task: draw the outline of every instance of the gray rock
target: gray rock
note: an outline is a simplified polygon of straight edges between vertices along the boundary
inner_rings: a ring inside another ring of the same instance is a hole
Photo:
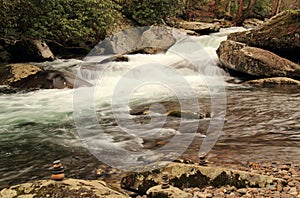
[[[203,22],[193,22],[186,21],[179,23],[179,27],[183,29],[190,30],[191,30],[198,33],[203,35],[204,34],[208,34],[214,32],[218,32],[220,29],[220,23],[218,22],[209,23]]]
[[[300,77],[300,65],[279,56],[269,51],[254,47],[250,47],[243,43],[238,42],[230,40],[225,40],[227,41],[223,41],[217,51],[220,61],[224,66],[230,69],[241,72],[246,73],[250,75],[257,76],[264,76],[271,77],[275,76],[284,77]]]
[[[4,198],[8,198],[35,197],[79,197],[77,198],[85,197],[89,197],[94,198],[98,197],[117,198],[122,198],[129,197],[128,195],[118,192],[108,187],[104,182],[97,180],[88,180],[70,179],[66,179],[60,182],[49,180],[45,180],[35,181],[31,183],[28,183],[12,186],[9,188],[2,189],[0,192],[0,197]]]
[[[300,23],[299,25],[300,9],[292,11],[285,11],[276,16],[272,18],[266,23],[262,25],[255,29],[249,31],[239,32],[233,33],[228,36],[228,39],[244,43],[250,46],[262,48],[271,51],[296,63],[300,61],[300,56],[299,58],[300,50]]]
[[[159,198],[163,197],[174,198],[189,198],[193,197],[192,194],[185,192],[178,188],[171,186],[168,188],[162,188],[161,185],[156,185],[158,186],[151,187],[146,193],[148,198]]]
[[[0,67],[0,85],[8,85],[15,88],[26,89],[54,89],[73,88],[75,82],[76,76],[74,75],[54,70],[44,70],[34,65],[30,64],[8,64]],[[90,86],[90,84],[82,80],[78,79],[77,86]]]
[[[121,186],[126,189],[139,192],[141,194],[145,194],[148,189],[159,184],[160,184],[163,172],[167,172],[168,173],[170,185],[177,187],[181,189],[193,187],[197,187],[202,188],[208,186],[212,186],[216,187],[229,185],[234,186],[238,188],[255,187],[259,186],[263,188],[272,184],[282,184],[286,182],[281,179],[275,178],[271,176],[262,175],[250,172],[247,172],[238,170],[228,169],[220,167],[210,167],[194,165],[190,164],[170,163],[169,165],[161,169],[142,173],[135,173],[129,174],[122,179]]]
[[[253,80],[247,81],[244,83],[247,84],[258,86],[285,86],[289,85],[298,86],[300,87],[300,81],[285,77],[275,77],[271,78],[266,78]]]
[[[173,45],[180,37],[184,35],[184,34],[175,29],[167,27],[155,26],[151,26],[149,27],[143,27],[135,28],[123,31],[115,34],[111,37],[106,39],[100,43],[90,52],[89,56],[102,55],[121,55],[135,53],[143,53],[152,54],[165,51]]]

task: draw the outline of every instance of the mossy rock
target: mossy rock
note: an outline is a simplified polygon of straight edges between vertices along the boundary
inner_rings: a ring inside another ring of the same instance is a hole
[[[297,78],[300,77],[300,65],[293,62],[287,59],[281,57],[276,54],[266,50],[260,48],[247,46],[246,44],[238,42],[231,40],[223,41],[217,51],[220,61],[222,65],[231,70],[232,70],[248,74],[253,76],[266,77],[293,77]]]
[[[42,69],[34,65],[28,64],[8,64],[10,65],[1,66],[0,71],[0,84],[5,85],[11,85],[16,82],[29,77],[29,76],[34,75],[41,71],[42,71]]]
[[[228,36],[228,39],[244,43],[250,46],[262,48],[271,51],[296,63],[300,62],[300,56],[299,58],[300,50],[300,9],[297,10],[285,11],[273,17],[267,22],[263,24],[257,28],[249,31],[239,32],[233,33]]]
[[[273,185],[279,184],[286,185],[285,181],[281,179],[270,176],[255,173],[219,167],[199,166],[200,165],[191,164],[171,163],[165,167],[158,170],[151,171],[140,173],[135,173],[129,174],[122,179],[121,186],[126,189],[137,192],[141,194],[146,194],[146,190],[161,183],[163,174],[168,173],[169,181],[170,185],[182,189],[192,187],[196,187],[201,188],[209,186],[219,187],[228,185],[235,186],[238,188],[253,187],[257,187],[264,188]]]
[[[2,189],[0,192],[0,197],[7,198],[15,198],[20,197],[34,198],[57,197],[76,197],[81,198],[85,197],[94,198],[106,197],[111,198],[122,198],[129,197],[128,195],[118,192],[108,187],[104,182],[97,180],[86,180],[70,179],[66,179],[60,182],[51,180],[41,180],[23,184],[13,186],[9,188]]]

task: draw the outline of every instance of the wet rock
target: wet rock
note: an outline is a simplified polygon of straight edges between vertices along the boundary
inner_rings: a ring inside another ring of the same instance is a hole
[[[243,27],[248,28],[256,28],[262,25],[263,23],[263,21],[255,18],[252,18],[244,20],[243,24],[242,25]]]
[[[115,34],[111,37],[106,39],[98,45],[90,53],[91,56],[96,55],[127,54],[131,54],[142,53],[150,54],[162,52],[166,51],[169,48],[179,39],[180,35],[183,36],[184,34],[175,29],[163,27],[155,26],[150,26],[152,27],[135,28],[123,31],[119,33]]]
[[[243,43],[238,42],[230,40],[225,40],[227,41],[223,41],[217,51],[220,61],[226,68],[254,76],[280,77],[300,77],[300,65],[279,56],[269,51],[254,47],[250,47]]]
[[[42,69],[36,66],[29,64],[9,64],[11,65],[2,66],[0,69],[0,84],[3,85],[11,85],[16,82],[34,75],[41,71],[42,71]]]
[[[180,117],[180,118],[191,119],[202,119],[206,117],[206,115],[202,113],[191,112],[187,111],[180,111],[172,110],[174,111],[170,111],[166,113],[167,116]]]
[[[244,83],[247,84],[258,86],[288,86],[286,85],[300,86],[300,81],[285,77],[274,77],[272,78],[266,78],[253,80],[247,81]]]
[[[178,188],[171,186],[170,186],[167,188],[162,188],[161,184],[156,186],[152,187],[146,192],[148,198],[164,198],[162,197],[171,198],[188,198],[192,197],[192,194],[185,192]]]
[[[0,85],[8,85],[15,88],[24,89],[54,89],[73,88],[76,76],[69,74],[63,73],[59,71],[53,70],[44,70],[34,65],[28,64],[8,64],[10,65],[0,66]],[[82,85],[88,86],[87,82],[82,81]]]
[[[218,22],[209,23],[203,22],[195,22],[186,21],[179,23],[179,27],[187,30],[191,30],[198,33],[202,35],[208,34],[214,32],[218,32],[220,29],[220,23]]]
[[[174,163],[170,163],[169,165],[161,169],[142,173],[134,173],[130,174],[123,178],[121,184],[123,189],[131,190],[137,192],[141,194],[145,194],[148,189],[159,184],[163,172],[167,172],[169,175],[169,181],[171,186],[177,187],[181,189],[187,188],[194,187],[202,188],[208,186],[212,186],[216,187],[229,185],[234,186],[238,188],[255,187],[265,187],[271,184],[279,184],[284,183],[284,180],[276,178],[271,176],[267,176],[254,173],[237,170],[229,169],[218,167],[208,167],[186,164]]]
[[[300,9],[296,10],[290,11],[285,11],[274,17],[269,20],[268,22],[257,28],[249,31],[233,33],[228,36],[228,39],[244,43],[250,46],[262,48],[273,52],[281,56],[298,63],[300,62],[299,53],[300,55],[300,23],[299,25]]]
[[[65,179],[64,181],[58,182],[51,180],[45,180],[35,181],[31,183],[27,183],[13,186],[9,188],[2,189],[0,193],[0,197],[6,198],[21,197],[79,197],[77,198],[86,197],[90,197],[92,198],[101,197],[122,198],[129,197],[128,195],[118,192],[108,187],[104,182],[97,180],[91,180]]]

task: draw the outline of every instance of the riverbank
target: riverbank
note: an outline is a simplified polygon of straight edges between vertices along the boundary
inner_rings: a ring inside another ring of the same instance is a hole
[[[202,198],[219,197],[217,198],[254,197],[300,197],[300,164],[284,163],[282,164],[277,162],[260,164],[252,162],[243,165],[239,164],[222,164],[218,164],[209,163],[205,166],[200,166],[190,162],[189,164],[179,163],[172,163],[165,168],[151,172],[127,174],[120,174],[125,176],[122,180],[119,180],[120,186],[116,185],[116,182],[110,183],[106,183],[100,180],[85,180],[71,179],[67,178],[62,181],[45,180],[35,181],[10,187],[0,191],[1,198],[12,198],[24,196],[29,197],[78,197],[135,197],[139,198],[146,197],[175,197],[181,194],[181,197]],[[170,187],[159,188],[162,183],[162,175],[157,173],[162,173],[167,175]]]

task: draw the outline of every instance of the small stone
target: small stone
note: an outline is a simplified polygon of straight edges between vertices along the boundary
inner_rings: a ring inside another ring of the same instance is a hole
[[[8,189],[4,189],[0,191],[1,198],[2,197],[13,197],[17,196],[17,191],[16,190]]]
[[[242,189],[239,189],[236,191],[242,195],[245,195],[247,193],[247,189],[245,188],[240,188]]]
[[[212,198],[213,196],[213,194],[209,193],[202,192],[198,192],[198,195],[196,195],[200,198]]]
[[[237,191],[237,188],[235,186],[231,186],[227,189],[232,192],[233,192]]]
[[[288,192],[290,189],[290,187],[284,187],[283,190],[284,192]]]
[[[282,185],[281,184],[277,184],[277,191],[281,192],[283,189]]]
[[[288,193],[292,195],[295,195],[295,197],[298,193],[296,187],[292,187],[289,191]]]
[[[227,196],[225,197],[228,198],[236,198],[238,196],[234,195],[236,194],[232,192]]]
[[[293,187],[295,187],[295,182],[294,181],[290,181],[289,183],[288,181],[288,186]]]
[[[286,165],[282,165],[278,167],[280,168],[279,169],[288,171],[290,168],[290,166]]]
[[[249,191],[250,192],[254,194],[258,194],[259,192],[257,188],[252,188],[248,189]]]
[[[223,188],[219,188],[215,190],[215,193],[224,194],[224,190],[226,189]]]
[[[197,187],[193,188],[193,190],[194,192],[199,191],[200,191],[200,188]]]

